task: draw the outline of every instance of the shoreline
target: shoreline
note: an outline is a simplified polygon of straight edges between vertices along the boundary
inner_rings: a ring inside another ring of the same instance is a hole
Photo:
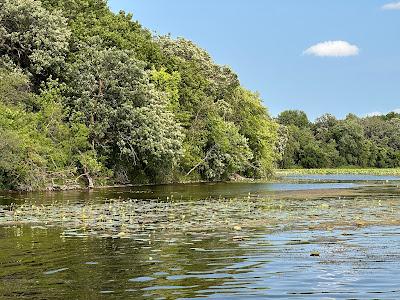
[[[96,190],[118,188],[140,187],[147,186],[180,185],[191,184],[197,184],[236,183],[273,183],[280,182],[285,176],[298,175],[364,175],[387,176],[400,176],[400,168],[381,168],[383,169],[375,168],[325,168],[323,169],[277,169],[272,177],[261,178],[259,179],[240,177],[241,178],[234,177],[229,180],[212,181],[198,180],[181,181],[158,183],[138,183],[116,184],[112,184],[98,185],[91,189],[82,185],[57,185],[45,187],[40,189],[24,190],[14,190],[0,189],[0,193],[23,193],[46,192],[55,192],[87,190]]]
[[[53,192],[76,191],[86,191],[107,189],[118,188],[140,187],[149,186],[159,186],[174,185],[197,184],[206,184],[229,183],[237,183],[276,182],[280,178],[272,177],[273,178],[257,179],[245,178],[238,180],[232,180],[210,181],[199,180],[189,181],[181,181],[158,183],[137,183],[117,184],[96,185],[92,189],[81,185],[59,185],[46,187],[41,189],[23,190],[14,190],[0,189],[0,193],[24,193],[47,192]]]
[[[280,177],[278,176],[297,175],[348,175],[346,174],[353,175],[365,175],[388,176],[400,176],[400,168],[381,168],[383,169],[377,168],[325,168],[323,169],[277,169],[275,172],[275,176]]]

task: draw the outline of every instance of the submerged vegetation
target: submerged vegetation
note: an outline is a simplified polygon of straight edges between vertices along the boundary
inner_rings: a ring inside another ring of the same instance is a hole
[[[235,174],[247,177],[262,177],[271,173],[276,159],[277,124],[270,118],[259,96],[243,88],[234,72],[228,67],[215,64],[208,53],[191,42],[182,38],[174,39],[168,36],[153,36],[127,13],[111,13],[105,0],[79,0],[75,1],[45,0],[3,0],[0,4],[0,188],[26,190],[71,187],[84,183],[89,187],[106,183],[152,183],[195,180],[224,180]]]

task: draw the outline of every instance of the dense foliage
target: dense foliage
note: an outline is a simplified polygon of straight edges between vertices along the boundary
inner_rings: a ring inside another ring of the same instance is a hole
[[[280,164],[280,168],[329,168],[350,166],[355,167],[366,167],[389,168],[400,167],[400,114],[390,113],[386,115],[361,118],[351,114],[343,120],[339,120],[328,114],[321,116],[312,124],[308,119],[305,113],[301,111],[285,111],[280,114],[277,120],[281,125],[280,131],[285,138],[285,144],[282,150],[283,155]]]
[[[228,67],[215,64],[208,53],[191,42],[182,38],[174,39],[168,36],[154,36],[124,12],[113,14],[104,0],[0,0],[0,188],[22,189],[26,190],[78,185],[84,182],[90,187],[105,182],[119,183],[138,182],[164,182],[194,180],[225,180],[236,174],[248,177],[260,177],[270,174],[277,158],[278,125],[269,116],[259,96],[243,88],[234,72]]]

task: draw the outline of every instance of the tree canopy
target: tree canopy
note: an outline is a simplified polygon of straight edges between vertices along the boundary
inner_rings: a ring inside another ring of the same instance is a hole
[[[288,112],[281,113],[277,120],[285,130],[287,137],[287,142],[284,147],[282,158],[279,163],[281,168],[321,168],[351,166],[362,167],[392,168],[400,166],[400,114],[390,113],[386,115],[360,118],[350,113],[344,120],[339,120],[328,114],[322,116],[313,123],[304,126],[305,122],[299,122],[297,116],[303,116],[301,120],[307,120],[305,112]],[[287,116],[294,116],[292,119]]]
[[[104,0],[2,0],[0,4],[0,132],[1,139],[0,187],[28,190],[86,183],[90,187],[104,183],[151,183],[196,180],[225,180],[236,174],[249,177],[261,177],[271,174],[277,159],[278,125],[269,115],[258,94],[249,91],[241,86],[237,76],[229,67],[216,64],[208,53],[189,40],[167,36],[154,36],[126,12],[112,13]]]
[[[30,190],[82,185],[91,187],[105,183],[156,183],[201,180],[226,180],[237,175],[246,177],[259,178],[272,174],[275,167],[288,168],[315,168],[348,166],[371,167],[400,167],[400,115],[394,112],[381,116],[359,118],[351,113],[342,121],[327,113],[311,123],[305,112],[297,110],[284,111],[275,119],[271,118],[259,95],[244,88],[232,68],[215,63],[207,51],[187,39],[153,35],[130,15],[124,12],[114,13],[109,9],[105,0],[1,0],[0,5],[0,183],[0,188]]]

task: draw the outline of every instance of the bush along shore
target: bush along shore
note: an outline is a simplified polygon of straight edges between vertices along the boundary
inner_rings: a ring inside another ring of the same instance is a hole
[[[337,174],[340,175],[344,174],[359,175],[366,175],[389,176],[400,176],[400,168],[336,168],[332,169],[280,169],[276,171],[276,176],[300,175],[333,175]]]

